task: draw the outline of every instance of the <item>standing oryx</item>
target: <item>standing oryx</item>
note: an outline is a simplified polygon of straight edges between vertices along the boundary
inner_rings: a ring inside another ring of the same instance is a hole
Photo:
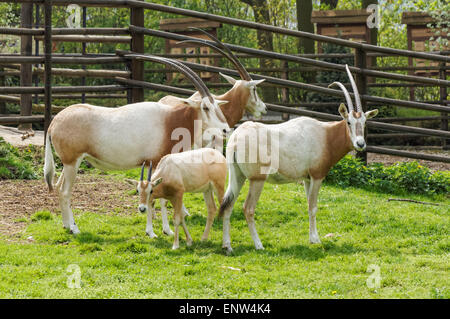
[[[104,169],[128,169],[140,166],[144,162],[158,163],[163,156],[172,152],[178,143],[173,137],[179,137],[175,130],[189,133],[189,146],[203,137],[203,130],[214,128],[223,134],[229,132],[229,127],[219,105],[226,102],[214,99],[201,79],[191,70],[177,61],[161,58],[154,56],[153,61],[174,67],[192,81],[201,94],[201,98],[180,99],[178,105],[172,106],[157,102],[144,102],[131,104],[116,108],[109,108],[83,104],[69,106],[55,116],[49,127],[46,138],[44,173],[45,180],[50,190],[57,187],[61,207],[64,227],[69,229],[74,233],[80,233],[75,223],[70,205],[70,199],[73,185],[78,168],[83,158],[87,158],[94,166]],[[53,183],[55,168],[51,147],[51,143],[64,166],[62,173],[55,186]]]
[[[252,122],[246,122],[237,128],[231,136],[227,145],[226,155],[229,168],[229,184],[223,201],[220,208],[219,216],[223,216],[223,246],[228,252],[232,251],[230,240],[230,216],[240,191],[246,179],[250,182],[248,194],[243,208],[247,223],[256,249],[264,249],[256,231],[254,217],[256,206],[265,182],[274,183],[289,183],[304,180],[305,189],[309,206],[310,238],[310,243],[320,243],[316,225],[317,201],[318,194],[322,181],[332,166],[351,150],[356,149],[360,151],[365,149],[364,128],[366,119],[376,116],[378,110],[363,112],[360,99],[355,82],[347,66],[346,70],[352,86],[356,103],[356,112],[354,108],[350,95],[346,89],[341,83],[335,82],[330,85],[338,85],[344,93],[348,108],[348,113],[344,104],[339,105],[339,112],[344,120],[336,122],[321,122],[308,117],[299,117],[278,125],[268,125]]]
[[[152,225],[151,221],[153,216],[153,200],[159,198],[164,198],[171,201],[174,208],[174,215],[173,215],[175,231],[173,249],[179,248],[179,226],[181,222],[186,236],[186,242],[189,247],[192,243],[192,239],[187,229],[184,219],[185,215],[182,209],[183,203],[183,195],[187,192],[194,193],[202,191],[207,208],[208,215],[204,233],[203,232],[202,241],[207,239],[217,210],[215,205],[213,193],[218,197],[219,202],[222,201],[224,193],[227,169],[226,160],[222,153],[214,149],[208,148],[203,148],[174,154],[169,154],[162,158],[158,165],[154,174],[152,176],[152,164],[150,165],[147,180],[144,180],[145,161],[142,166],[140,182],[135,182],[140,198],[139,211],[143,213],[147,212],[148,223]],[[149,201],[151,205],[149,210]]]
[[[233,87],[225,93],[219,96],[212,96],[219,100],[229,101],[219,105],[230,127],[234,127],[242,118],[247,110],[257,118],[266,113],[266,105],[259,97],[256,90],[256,86],[265,80],[252,80],[250,75],[242,64],[232,52],[232,51],[213,35],[201,29],[195,28],[190,28],[202,32],[215,42],[217,46],[201,40],[189,40],[179,42],[181,43],[195,43],[210,47],[220,53],[232,63],[240,74],[241,80],[236,80],[229,76],[220,73]],[[167,200],[160,198],[163,233],[169,235],[173,234],[168,223],[167,214]],[[159,100],[160,103],[171,105],[177,105],[181,99],[174,96],[168,95]],[[191,98],[199,99],[200,92],[195,92]],[[153,227],[147,223],[147,230]],[[157,237],[153,232],[150,237]],[[183,210],[187,213],[187,211],[183,206]],[[152,219],[148,218],[149,222]]]
[[[232,63],[240,74],[241,80],[236,80],[229,76],[220,73],[233,87],[225,93],[219,96],[212,95],[217,99],[228,101],[228,103],[223,103],[220,107],[225,116],[230,127],[234,127],[242,118],[247,111],[258,118],[267,112],[265,103],[259,97],[256,90],[257,85],[265,81],[265,79],[259,80],[252,80],[250,75],[242,64],[232,52],[232,51],[213,35],[201,29],[195,28],[190,28],[202,32],[218,44],[216,45],[211,44],[200,39],[196,40],[187,40],[179,42],[181,43],[194,43],[210,47],[220,53]],[[170,104],[177,103],[178,98],[170,95],[161,99],[159,102]],[[200,92],[196,92],[192,97],[198,96]]]

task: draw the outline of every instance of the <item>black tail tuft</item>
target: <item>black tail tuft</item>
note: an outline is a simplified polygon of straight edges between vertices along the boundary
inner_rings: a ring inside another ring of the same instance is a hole
[[[222,218],[224,213],[225,209],[229,208],[234,199],[234,194],[231,192],[227,193],[222,201],[221,206],[220,204],[219,215],[218,213],[219,218]]]

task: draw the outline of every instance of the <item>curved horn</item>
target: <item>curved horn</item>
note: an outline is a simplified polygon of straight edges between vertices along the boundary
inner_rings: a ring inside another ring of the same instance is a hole
[[[160,63],[165,64],[172,67],[176,69],[186,76],[192,82],[203,98],[207,96],[212,104],[214,100],[209,90],[198,75],[193,71],[185,65],[178,61],[161,57],[148,55],[140,55],[132,55],[135,57],[142,58],[142,59]]]
[[[230,49],[221,42],[218,38],[211,34],[201,29],[193,27],[190,27],[189,29],[198,31],[204,34],[214,41],[217,45],[222,51],[222,52],[217,51],[222,54],[224,54],[221,52],[228,54],[226,55],[225,55],[235,66],[240,75],[243,80],[250,81],[252,80],[249,74],[245,68]]]
[[[140,181],[143,181],[144,172],[145,168],[145,160],[142,165],[140,177]]]
[[[345,66],[353,91],[355,99],[356,107],[357,112],[362,112],[362,109],[360,97],[356,84],[352,75],[347,64]]]
[[[334,82],[328,86],[330,88],[335,85],[339,86],[339,88],[343,91],[347,104],[349,112],[352,112],[354,109],[353,103],[349,93],[345,86],[342,83],[338,82]]]
[[[204,40],[186,40],[182,41],[176,43],[178,44],[183,43],[192,43],[199,44],[203,46],[207,46],[218,52],[224,56],[226,58],[234,65],[240,76],[243,80],[245,80],[250,81],[251,79],[247,72],[246,71],[242,71],[242,65],[235,59],[229,56],[226,52],[214,45]]]
[[[195,78],[200,86],[203,88],[204,94],[201,95],[204,97],[208,97],[211,103],[215,102],[214,101],[214,99],[208,88],[201,78],[191,69],[187,66],[181,62],[177,60],[170,60],[170,62],[171,62],[186,70],[186,72],[189,72],[193,78]]]
[[[150,183],[152,171],[152,162],[150,162],[150,165],[148,173],[147,181],[149,181]]]

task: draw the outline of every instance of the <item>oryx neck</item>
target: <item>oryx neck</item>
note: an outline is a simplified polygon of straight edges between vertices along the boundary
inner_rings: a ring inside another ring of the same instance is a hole
[[[233,127],[241,120],[245,113],[245,107],[248,101],[249,97],[249,91],[242,88],[241,85],[236,84],[228,91],[222,95],[215,97],[219,100],[224,100],[229,102],[220,106],[221,109],[228,123],[231,128]]]

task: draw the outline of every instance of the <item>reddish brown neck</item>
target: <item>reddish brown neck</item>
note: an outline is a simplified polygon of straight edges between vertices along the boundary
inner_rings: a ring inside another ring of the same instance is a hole
[[[349,129],[347,125],[346,120],[342,120],[329,127],[327,133],[327,142],[329,150],[330,158],[331,162],[330,163],[332,167],[335,164],[350,151],[353,150],[353,144],[350,137]]]
[[[232,89],[228,91],[224,94],[215,98],[222,100],[229,101],[229,102],[220,106],[223,113],[227,120],[228,124],[231,128],[235,126],[243,117],[245,112],[245,108],[249,98],[249,91],[243,87],[239,85],[235,85]]]

